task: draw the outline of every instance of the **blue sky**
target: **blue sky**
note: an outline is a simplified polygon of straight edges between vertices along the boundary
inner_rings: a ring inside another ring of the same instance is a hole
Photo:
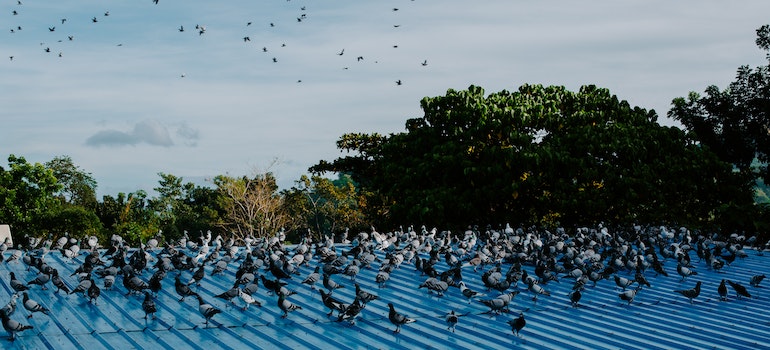
[[[235,1],[160,0],[156,6],[151,0],[78,0],[65,2],[4,0],[0,6],[0,72],[0,156],[21,155],[31,162],[43,162],[64,154],[97,179],[99,195],[144,189],[151,193],[163,171],[197,182],[219,174],[244,175],[267,170],[274,172],[283,188],[290,187],[312,164],[341,156],[334,143],[344,132],[388,133],[403,132],[406,119],[420,116],[419,99],[478,84],[490,93],[530,83],[562,85],[574,90],[585,84],[599,84],[633,105],[658,111],[660,124],[675,125],[664,117],[673,98],[714,85],[726,87],[740,65],[765,65],[764,54],[754,45],[755,29],[769,22],[770,2],[763,0],[733,2],[715,1],[457,1],[453,0],[323,1],[295,0]],[[201,36],[194,28],[197,24],[207,28]]]

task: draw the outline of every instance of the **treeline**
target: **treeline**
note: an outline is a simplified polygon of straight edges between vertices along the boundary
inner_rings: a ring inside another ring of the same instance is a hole
[[[237,177],[222,175],[214,177],[212,186],[196,185],[172,174],[161,173],[155,196],[151,197],[144,191],[103,196],[100,201],[96,197],[97,184],[92,175],[75,164],[69,156],[59,156],[48,162],[31,164],[24,157],[9,155],[7,168],[0,167],[0,223],[11,224],[14,241],[24,245],[29,238],[59,237],[65,235],[78,239],[96,235],[103,243],[115,233],[134,244],[156,237],[163,241],[173,241],[187,234],[192,240],[209,230],[227,237],[243,238],[247,236],[264,237],[284,231],[291,240],[306,234],[338,234],[342,228],[363,228],[365,224],[355,187],[348,176],[340,175],[334,180],[318,176],[303,176],[292,188],[279,191],[275,178],[271,172],[258,173]]]
[[[386,230],[412,224],[459,231],[470,225],[504,224],[572,227],[601,223],[605,225],[660,224],[683,226],[709,233],[731,234],[737,232],[757,234],[762,243],[770,238],[770,210],[767,203],[757,204],[758,185],[770,182],[770,65],[755,68],[739,67],[735,81],[723,90],[710,85],[703,96],[693,92],[686,98],[674,98],[668,116],[684,124],[684,129],[659,125],[656,112],[632,106],[602,88],[587,85],[574,92],[559,86],[524,85],[512,92],[506,90],[489,94],[476,85],[462,91],[449,90],[445,96],[422,98],[423,117],[406,120],[406,131],[389,135],[354,133],[342,135],[336,145],[346,155],[331,161],[321,160],[289,189],[279,190],[272,172],[254,173],[239,177],[217,175],[210,187],[194,185],[177,176],[161,173],[154,198],[141,191],[96,199],[96,180],[65,155],[44,164],[29,164],[23,157],[9,156],[7,168],[0,167],[0,223],[12,224],[15,238],[57,236],[66,232],[74,237],[120,235],[134,243],[158,235],[161,240],[174,240],[186,234],[192,239],[209,230],[229,237],[268,236],[283,232],[291,242],[305,235],[337,235],[349,228],[354,234],[373,225]],[[770,25],[757,29],[757,46],[770,52]],[[326,173],[337,174],[334,180],[320,176]]]

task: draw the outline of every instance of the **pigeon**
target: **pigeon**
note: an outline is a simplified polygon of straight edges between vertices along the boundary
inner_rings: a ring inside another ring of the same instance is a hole
[[[726,281],[723,279],[722,279],[718,288],[718,290],[717,290],[720,297],[720,300],[725,301],[727,300],[728,290],[727,292]]]
[[[234,298],[239,296],[241,290],[240,290],[238,282],[236,281],[233,287],[230,289],[224,292],[217,295],[215,295],[215,297],[223,299],[231,303],[233,303]]]
[[[355,283],[356,293],[356,299],[361,301],[361,302],[365,304],[369,302],[370,301],[380,298],[376,295],[363,290],[358,283]]]
[[[429,292],[436,292],[438,297],[443,296],[443,294],[448,288],[448,283],[437,279],[433,277],[429,277],[426,281],[419,285],[418,289],[423,288],[423,287],[427,288]]]
[[[201,265],[193,274],[191,280],[186,284],[190,285],[194,283],[197,285],[195,286],[200,286],[200,281],[204,278],[205,274],[204,265]]]
[[[205,319],[205,325],[208,325],[209,320],[214,316],[219,313],[221,313],[221,310],[215,307],[208,303],[204,302],[203,298],[199,294],[195,294],[198,300],[199,304],[199,311]]]
[[[337,322],[342,322],[340,321],[347,320],[351,325],[355,324],[355,319],[366,306],[366,303],[362,303],[359,298],[356,298],[353,303],[346,307],[344,311],[340,313],[338,317]]]
[[[631,285],[636,282],[635,280],[622,277],[615,275],[614,278],[616,285],[624,290]]]
[[[504,299],[498,298],[493,299],[483,299],[479,301],[491,309],[485,313],[495,312],[493,313],[499,314],[504,311],[508,312],[507,311],[508,302]]]
[[[123,283],[125,287],[126,287],[128,291],[128,295],[136,292],[140,293],[147,289],[149,289],[149,285],[133,273],[124,273]]]
[[[15,274],[14,272],[10,272],[10,285],[15,292],[18,293],[26,291],[29,289],[22,281],[17,279]]]
[[[765,277],[765,275],[763,274],[761,275],[755,275],[751,277],[750,281],[750,285],[753,287],[759,287],[759,285]]]
[[[262,306],[261,302],[260,302],[253,297],[250,293],[248,293],[242,289],[238,289],[238,295],[240,299],[244,302],[244,307],[241,309],[244,310],[244,311],[248,309],[251,304],[256,305],[260,308]]]
[[[507,321],[507,322],[511,327],[512,333],[516,335],[517,337],[520,336],[520,331],[525,327],[526,323],[525,317],[524,317],[523,313],[520,313],[518,318],[511,320]]]
[[[314,270],[315,271],[311,273],[301,282],[304,284],[308,284],[311,288],[312,289],[316,289],[315,284],[320,278],[320,272],[319,274],[320,266],[316,266]]]
[[[627,301],[629,306],[632,303],[639,290],[640,289],[630,289],[622,292],[618,294],[619,298],[623,301]]]
[[[674,292],[678,293],[688,298],[689,299],[691,304],[693,303],[693,299],[699,296],[701,288],[701,281],[698,281],[695,286],[694,288],[685,290],[675,290]]]
[[[329,293],[325,292],[323,289],[319,289],[321,296],[322,301],[325,306],[331,310],[327,315],[327,317],[332,315],[334,311],[338,311],[340,313],[344,312],[346,305],[342,302],[335,298]]]
[[[4,307],[0,309],[0,314],[10,316],[15,312],[17,305],[18,294],[13,294],[10,301]]]
[[[151,292],[145,291],[145,296],[144,300],[142,304],[142,309],[145,313],[145,317],[143,318],[147,319],[148,315],[152,315],[152,319],[156,319],[156,315],[157,309],[156,305],[150,293]]]
[[[578,307],[579,305],[579,301],[581,300],[582,296],[580,289],[578,289],[569,294],[570,300],[573,307]]]
[[[453,310],[451,310],[450,313],[445,316],[445,319],[448,327],[447,329],[452,331],[452,333],[455,333],[457,323],[459,322],[459,317],[467,315],[468,314],[458,314]]]
[[[735,291],[739,299],[743,297],[751,298],[751,295],[744,286],[736,282],[733,282],[729,280],[727,280],[727,282]]]
[[[44,272],[40,272],[36,277],[36,278],[27,282],[27,285],[40,285],[42,288],[42,290],[47,290],[46,284],[50,281],[51,277],[51,275]]]
[[[285,319],[288,315],[288,313],[293,311],[302,309],[302,307],[287,300],[284,294],[282,293],[278,293],[279,298],[277,303],[279,308],[281,309],[283,313],[281,317]]]
[[[400,333],[401,329],[403,325],[411,323],[416,322],[416,319],[410,318],[407,316],[396,311],[392,303],[388,303],[389,313],[388,317],[391,323],[397,326],[393,333]]]
[[[181,296],[180,302],[183,302],[186,297],[189,296],[193,296],[193,295],[197,296],[197,293],[192,291],[189,286],[185,284],[181,281],[180,276],[178,273],[175,278],[175,289],[177,293]]]
[[[89,278],[82,280],[74,289],[69,292],[69,294],[83,293],[85,294],[93,283],[95,282],[89,277]]]
[[[531,280],[529,284],[529,291],[534,295],[533,299],[536,303],[538,295],[543,295],[550,296],[550,292],[549,292],[540,286],[535,280]]]
[[[3,312],[0,316],[2,319],[2,323],[3,327],[10,335],[10,339],[11,341],[15,340],[16,333],[33,328],[33,326],[29,325],[23,325],[18,322],[14,320],[10,319],[10,317]]]
[[[94,304],[95,305],[96,305],[96,301],[99,296],[100,296],[101,292],[100,288],[98,287],[96,283],[92,283],[90,287],[88,288],[87,293],[87,294],[89,298],[89,302]]]
[[[386,271],[380,271],[375,275],[375,280],[380,288],[385,288],[386,284],[390,277],[389,273]]]
[[[478,296],[479,296],[483,295],[479,293],[470,289],[470,288],[466,287],[465,283],[461,281],[460,283],[459,281],[459,288],[463,296],[468,299],[468,303],[470,303],[471,299],[472,299]]]
[[[271,280],[267,278],[263,275],[259,275],[262,281],[262,283],[271,295],[274,293],[278,293],[281,289],[284,286],[288,284],[279,280]]]
[[[344,285],[342,285],[336,282],[329,277],[331,276],[327,274],[323,274],[323,283],[324,287],[331,291],[336,290],[334,289],[344,288]]]
[[[35,312],[40,312],[47,315],[49,314],[49,310],[40,304],[36,300],[30,299],[27,292],[23,292],[23,302],[24,308],[31,312],[27,317],[31,318]]]
[[[688,267],[681,265],[683,264],[678,264],[677,267],[677,272],[681,277],[682,275],[682,281],[684,281],[687,277],[695,275],[697,275],[697,272],[688,268]]]

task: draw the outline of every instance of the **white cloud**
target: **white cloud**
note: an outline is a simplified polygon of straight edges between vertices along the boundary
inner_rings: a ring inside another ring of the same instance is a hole
[[[130,145],[132,146],[141,143],[145,143],[154,146],[170,147],[174,145],[167,128],[157,121],[153,120],[147,120],[136,123],[130,132],[109,129],[99,131],[86,139],[86,145],[95,147],[106,146],[112,146],[117,147]],[[197,140],[197,133],[193,129],[186,127],[182,136],[189,140],[191,134]]]

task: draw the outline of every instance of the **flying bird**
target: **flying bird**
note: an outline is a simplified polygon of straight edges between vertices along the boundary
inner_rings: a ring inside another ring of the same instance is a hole
[[[427,60],[425,60],[420,64],[423,66],[427,66],[428,65]]]
[[[391,323],[397,326],[393,333],[400,333],[401,329],[403,325],[411,323],[416,322],[416,319],[410,318],[407,316],[396,311],[392,303],[388,303],[389,313],[388,317]]]

